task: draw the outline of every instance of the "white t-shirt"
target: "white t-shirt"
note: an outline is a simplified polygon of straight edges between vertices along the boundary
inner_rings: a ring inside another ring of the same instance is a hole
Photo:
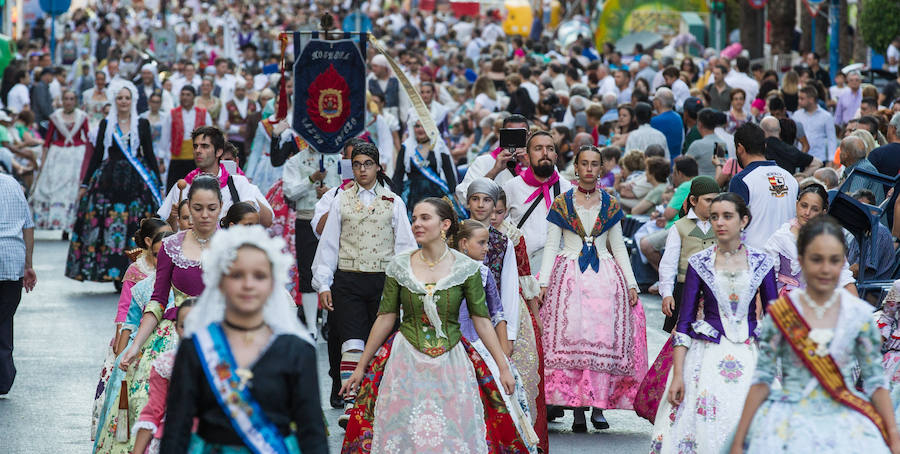
[[[30,97],[28,88],[20,83],[13,86],[13,87],[9,92],[7,98],[7,107],[12,113],[17,114],[21,112],[26,105],[30,105]]]
[[[738,194],[747,202],[752,218],[744,232],[746,245],[764,250],[769,239],[784,223],[795,217],[798,188],[798,183],[791,173],[781,168],[773,161],[757,161],[751,163],[732,178],[729,187],[729,191]]]
[[[253,185],[245,176],[241,175],[233,174],[232,179],[241,201],[249,203],[258,209],[261,205],[271,211],[271,206],[257,186]],[[163,219],[167,219],[171,213],[172,207],[188,196],[190,185],[189,183],[181,193],[181,198],[179,198],[179,190],[177,186],[173,186],[167,195],[164,202],[156,213]],[[229,188],[226,186],[220,189],[222,197],[222,208],[220,212],[219,219],[223,218],[233,203]]]
[[[475,99],[475,103],[479,105],[490,112],[494,112],[495,108],[499,106],[496,100],[492,99],[484,93],[480,93]]]
[[[890,61],[891,58],[896,58],[894,59],[900,60],[900,50],[892,44],[888,48],[886,54],[886,62]],[[886,70],[890,72],[897,73],[900,66],[900,64],[894,64],[896,65],[886,66]]]

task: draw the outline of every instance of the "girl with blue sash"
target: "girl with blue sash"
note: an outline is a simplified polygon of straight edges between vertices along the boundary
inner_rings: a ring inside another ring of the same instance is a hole
[[[162,201],[158,164],[153,149],[150,125],[146,119],[139,118],[136,109],[136,89],[130,82],[118,81],[110,89],[113,106],[108,117],[100,122],[93,154],[81,185],[76,220],[73,226],[65,273],[67,277],[80,281],[121,282],[130,263],[126,251],[137,247],[132,238],[142,219],[150,216],[157,211]]]
[[[215,234],[203,256],[203,277],[205,288],[185,322],[185,338],[178,348],[168,390],[165,428],[160,453],[249,453],[310,454],[327,453],[327,444],[320,403],[314,343],[308,332],[300,325],[285,287],[292,258],[282,252],[285,244],[281,238],[270,238],[261,226],[235,226]],[[199,422],[192,433],[195,418]]]

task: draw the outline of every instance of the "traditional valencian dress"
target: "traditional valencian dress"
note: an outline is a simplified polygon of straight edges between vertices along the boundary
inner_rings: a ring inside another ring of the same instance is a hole
[[[684,287],[684,292],[673,345],[688,347],[683,366],[684,380],[684,399],[680,406],[673,408],[666,398],[657,409],[650,453],[719,452],[728,445],[727,438],[737,426],[756,366],[758,351],[755,340],[758,332],[755,308],[757,294],[764,307],[777,297],[773,258],[762,251],[745,246],[748,268],[734,273],[715,269],[716,246],[710,247],[690,257]],[[701,299],[703,303],[702,321],[696,316]],[[669,374],[669,385],[673,374]]]
[[[775,267],[779,294],[782,295],[796,288],[805,288],[806,284],[802,275],[796,246],[797,238],[790,228],[799,226],[795,217],[780,227],[770,238],[766,245],[766,253],[776,258]],[[845,261],[839,280],[839,288],[849,284],[855,284],[856,280],[849,269],[847,262]]]
[[[148,252],[144,252],[128,268],[123,279],[123,288],[119,300],[117,315],[115,320],[117,324],[129,323],[127,319],[131,314],[129,310],[134,303],[132,292],[133,287],[142,280],[155,277],[156,269],[147,260]],[[93,440],[97,427],[99,414],[105,401],[105,391],[108,385],[110,376],[116,368],[117,356],[113,351],[113,344],[116,340],[115,336],[110,343],[100,376],[95,397],[92,414],[92,420],[91,435]],[[133,338],[137,328],[132,329],[131,325],[137,325],[141,319],[138,313],[138,320],[130,324],[128,328],[123,325],[122,329],[130,329]],[[149,291],[144,298],[140,298],[142,310],[150,298]],[[151,291],[152,291],[153,279],[148,282]]]
[[[900,389],[897,385],[900,381],[900,279],[893,284],[883,302],[882,309],[876,317],[877,326],[881,334],[882,340],[881,350],[883,357],[883,363],[885,374],[891,385],[891,390]],[[892,402],[898,405],[898,400],[892,398]]]
[[[134,437],[130,437],[124,442],[117,441],[116,434],[121,424],[128,424],[123,430],[134,425],[136,413],[141,410],[134,407],[145,402],[139,395],[129,393],[129,410],[135,410],[119,415],[120,394],[122,381],[133,378],[133,374],[127,374],[119,368],[119,364],[125,352],[131,347],[146,306],[150,303],[155,281],[155,273],[150,275],[131,288],[131,301],[122,329],[130,330],[131,334],[126,346],[109,366],[109,370],[106,381],[100,383],[95,401],[95,409],[94,416],[97,421],[96,427],[92,428],[92,438],[96,440],[93,453],[130,453],[133,447]],[[168,302],[173,303],[171,294]]]
[[[632,409],[636,391],[647,369],[646,321],[641,304],[631,305],[628,299],[629,288],[637,288],[623,240],[620,220],[624,215],[616,199],[601,191],[595,192],[602,200],[592,208],[579,207],[574,201],[574,190],[569,189],[554,200],[547,218],[550,222],[539,282],[548,289],[540,315],[544,323],[543,344],[545,356],[545,387],[547,404],[568,407],[591,407],[601,409]],[[592,230],[587,234],[584,221],[591,221]]]
[[[413,452],[524,453],[529,451],[518,435],[508,409],[501,397],[502,390],[480,355],[461,337],[459,313],[463,299],[471,316],[490,318],[486,304],[480,264],[456,251],[451,251],[455,260],[450,273],[435,284],[419,282],[410,266],[411,250],[395,256],[385,271],[386,279],[379,313],[403,313],[399,334],[392,335],[378,351],[368,369],[350,416],[342,449],[343,453],[393,452],[404,450]]]
[[[146,119],[138,119],[133,110],[132,115],[132,128],[128,131],[121,131],[116,121],[103,120],[100,124],[96,144],[83,183],[88,192],[79,201],[76,219],[72,231],[65,273],[67,277],[81,281],[104,281],[121,280],[130,262],[125,252],[136,247],[132,238],[142,219],[156,212],[162,202],[158,165],[153,150],[149,124]]]
[[[76,205],[80,181],[80,169],[87,153],[93,147],[89,139],[89,129],[87,113],[77,108],[73,113],[74,121],[67,123],[62,116],[62,110],[58,109],[51,114],[44,145],[48,148],[41,172],[35,184],[30,200],[35,219],[35,228],[43,229],[71,231],[75,219]]]
[[[766,400],[757,410],[744,443],[744,451],[748,453],[889,453],[877,421],[883,423],[870,401],[872,394],[879,388],[888,388],[879,350],[880,334],[873,321],[871,305],[838,287],[840,310],[834,329],[810,329],[801,316],[803,309],[797,301],[803,290],[796,290],[769,306],[769,316],[762,322],[759,337],[759,360],[752,382],[769,385],[770,391]],[[782,372],[781,389],[771,389],[777,369]],[[856,388],[856,383],[861,383],[862,392]],[[818,372],[813,374],[810,365]]]

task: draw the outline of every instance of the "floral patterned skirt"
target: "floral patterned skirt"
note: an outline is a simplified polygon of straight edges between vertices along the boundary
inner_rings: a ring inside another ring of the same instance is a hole
[[[132,238],[142,219],[154,215],[159,207],[143,180],[126,159],[122,158],[106,160],[91,178],[89,187],[84,197],[80,199],[75,222],[73,226],[65,273],[67,277],[77,280],[105,282],[121,279],[131,262],[124,251],[137,247]]]
[[[138,363],[134,366],[135,370],[130,380],[129,393],[129,419],[136,422],[143,408],[149,400],[150,378],[153,363],[159,355],[176,347],[178,342],[178,338],[175,328],[175,322],[167,319],[161,319],[155,332],[145,343],[141,350]]]
[[[366,374],[350,416],[342,449],[342,453],[399,452],[400,447],[410,452],[527,453],[527,449],[519,437],[496,381],[481,357],[464,339],[449,351],[437,357],[431,357],[418,351],[399,333],[389,338],[377,353]]]
[[[628,302],[628,291],[623,273],[612,257],[601,258],[598,272],[590,268],[582,272],[575,260],[558,256],[552,272],[545,302],[541,309],[541,318],[544,322],[543,345],[545,356],[545,387],[547,404],[569,407],[592,407],[602,409],[632,409],[637,389],[647,371],[646,319],[640,302],[633,306]]]
[[[687,352],[683,365],[684,383],[684,398],[682,404],[673,408],[667,398],[672,375],[670,374],[656,415],[650,450],[650,454],[669,453],[720,453],[730,442],[730,436],[737,426],[756,366],[758,351],[756,344],[750,340],[742,343],[734,343],[723,335],[719,344],[695,339]]]
[[[537,314],[532,313],[525,301],[520,296],[520,320],[517,339],[510,360],[516,367],[521,377],[524,388],[528,398],[529,410],[534,422],[533,429],[540,440],[539,449],[545,453],[549,452],[547,413],[544,389],[544,358],[543,349],[536,318]]]
[[[120,421],[118,409],[120,400],[120,393],[123,380],[127,380],[128,375],[118,367],[124,352],[132,345],[130,340],[125,349],[115,359],[108,370],[108,374],[102,395],[102,401],[97,411],[97,425],[92,437],[95,441],[93,454],[106,454],[110,453],[119,454],[132,453],[134,439],[130,436],[127,442],[121,443],[116,440],[116,434],[119,424],[129,424],[129,429],[135,420],[127,417],[129,421]],[[131,404],[131,397],[129,393],[129,407]]]
[[[37,179],[30,200],[35,220],[35,227],[39,229],[60,230],[71,231],[75,216],[76,204],[79,187],[80,168],[85,156],[86,149],[85,145],[64,147],[52,144],[44,158],[43,168]]]
[[[95,440],[100,417],[106,400],[106,391],[109,384],[110,377],[114,371],[118,366],[117,356],[113,352],[113,344],[115,337],[109,344],[104,362],[100,372],[100,376],[96,390],[92,410],[91,440]]]

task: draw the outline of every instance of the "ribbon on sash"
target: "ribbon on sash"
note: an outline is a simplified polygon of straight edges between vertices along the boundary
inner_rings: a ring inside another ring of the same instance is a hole
[[[821,356],[816,354],[817,344],[809,338],[810,328],[799,314],[788,296],[784,295],[768,306],[768,311],[772,318],[774,323],[794,352],[818,381],[824,390],[836,401],[860,413],[872,421],[880,431],[886,443],[890,444],[884,421],[871,402],[859,396],[851,391],[845,382],[840,370],[833,357],[829,354]]]
[[[430,181],[439,187],[444,194],[446,200],[451,204],[462,219],[468,219],[468,213],[464,207],[457,201],[455,196],[451,192],[447,183],[433,170],[429,167],[427,161],[422,156],[416,148],[414,154],[411,160],[412,164]],[[439,156],[435,150],[435,155],[439,160]]]
[[[163,197],[159,185],[154,176],[131,151],[129,141],[129,146],[123,146],[120,139],[122,132],[117,124],[116,134],[112,134],[113,139],[131,165],[138,173],[148,187],[152,195],[158,206],[162,206],[163,202]]]
[[[624,213],[619,206],[617,200],[601,190],[596,191],[601,198],[600,208],[589,237],[574,207],[574,189],[570,189],[560,198],[555,198],[547,216],[547,220],[561,228],[572,231],[582,239],[583,247],[578,259],[579,267],[582,272],[586,271],[588,267],[592,268],[595,272],[599,272],[599,258],[595,240],[609,229],[619,223],[624,216]]]
[[[289,452],[283,437],[276,426],[270,422],[250,392],[245,379],[246,374],[243,369],[238,369],[221,326],[217,323],[212,323],[204,330],[200,330],[193,335],[193,341],[208,383],[225,415],[246,446],[255,454],[288,454]]]

